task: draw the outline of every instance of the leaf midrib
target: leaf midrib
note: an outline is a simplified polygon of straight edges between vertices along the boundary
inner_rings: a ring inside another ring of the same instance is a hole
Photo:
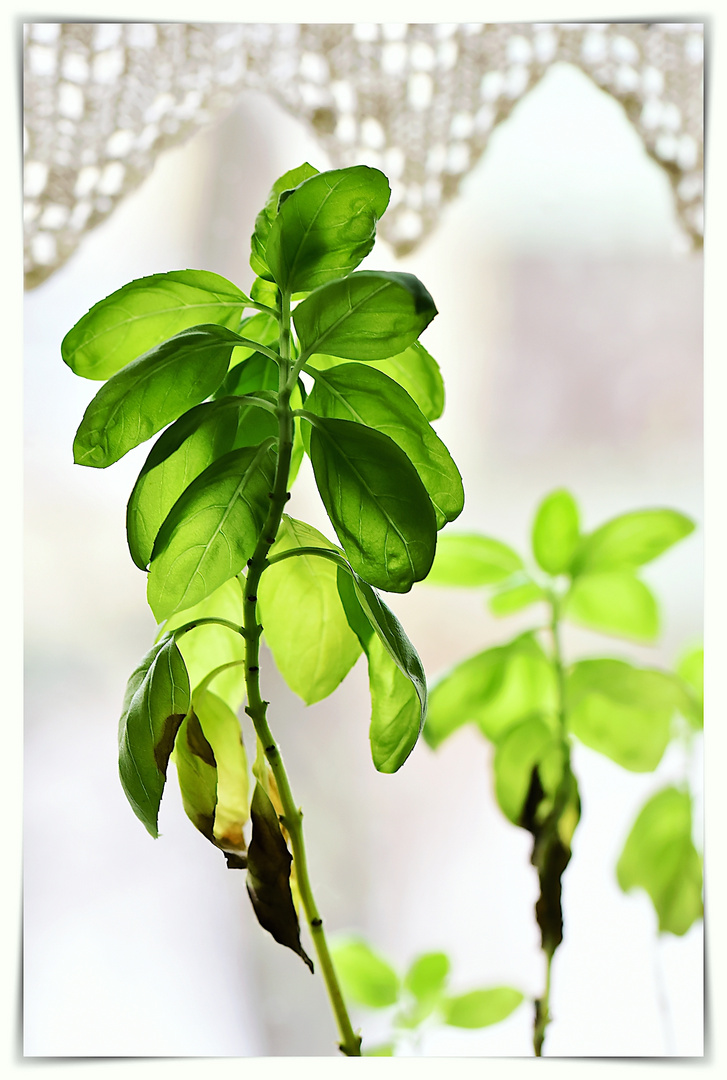
[[[301,251],[323,209],[330,198],[340,185],[346,181],[347,175],[345,171],[333,186],[328,188],[328,191],[321,201],[315,213],[312,217],[308,226],[305,228],[297,248],[288,273],[288,278],[287,287],[290,288],[290,283],[294,277]],[[300,211],[297,210],[298,216],[300,222]],[[319,172],[318,176],[324,175]]]
[[[220,532],[231,512],[234,505],[255,469],[256,469],[269,449],[267,446],[264,451],[258,450],[241,478],[232,496],[228,500],[223,514],[211,537],[202,547],[202,551],[181,597],[180,602],[184,600],[195,577],[200,571],[200,566]],[[164,591],[170,574],[179,558],[185,553],[180,553],[170,566],[165,578]],[[191,518],[185,518],[183,523],[188,524],[199,511],[195,511]],[[173,540],[173,533],[164,551],[168,550]],[[199,510],[214,509],[214,506],[207,505]],[[195,545],[191,545],[186,551],[192,550]],[[246,500],[246,506],[250,507],[250,503]],[[181,521],[177,527],[181,527]]]
[[[167,357],[149,365],[146,369],[118,398],[109,411],[109,407],[102,404],[97,407],[97,412],[93,414],[94,421],[99,415],[102,419],[101,426],[92,428],[89,434],[98,434],[113,425],[118,412],[122,407],[128,395],[138,390],[144,391],[149,380],[153,377],[166,370],[169,365],[180,362],[179,352],[171,351]],[[203,350],[234,348],[233,342],[206,341],[183,349],[183,359],[190,359]],[[96,449],[103,445],[100,440],[94,442],[84,454],[84,458],[88,457]]]
[[[328,432],[324,433],[334,445],[338,453],[357,478],[361,486],[369,495],[372,501],[378,508],[387,523],[399,538],[403,544],[412,574],[416,574],[410,550],[411,546],[389,514],[385,507],[381,503],[352,461],[341,449],[339,445]],[[384,554],[388,574],[388,559],[386,553],[386,543],[384,543]],[[315,430],[320,434],[323,429],[319,427]],[[359,516],[359,525],[362,520]],[[360,544],[363,550],[365,545]]]
[[[128,318],[117,323],[91,336],[86,337],[79,345],[75,347],[69,357],[75,357],[80,351],[89,347],[105,335],[115,333],[124,327],[140,321],[170,314],[170,313],[183,310],[200,310],[213,309],[219,307],[242,306],[243,310],[245,306],[242,295],[239,300],[231,301],[218,300],[214,302],[195,304],[183,304]]]
[[[356,311],[382,292],[396,284],[390,280],[386,280],[375,290],[366,294],[362,299],[354,303],[351,301],[350,288],[347,296],[348,304],[348,310],[328,326],[324,334],[316,339],[313,343],[305,349],[301,360],[306,360],[316,352],[321,351],[320,346],[331,334],[335,330]],[[344,280],[349,287],[354,275]],[[361,280],[358,276],[355,280]]]

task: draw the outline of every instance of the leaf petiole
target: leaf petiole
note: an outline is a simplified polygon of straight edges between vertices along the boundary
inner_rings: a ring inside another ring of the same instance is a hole
[[[174,629],[171,633],[175,640],[180,636],[193,630],[199,626],[207,624],[218,624],[226,627],[238,634],[245,637],[244,627],[229,620],[223,618],[210,616],[199,618]]]

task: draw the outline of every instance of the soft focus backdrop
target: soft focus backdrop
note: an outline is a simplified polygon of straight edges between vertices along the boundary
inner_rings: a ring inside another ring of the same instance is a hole
[[[184,267],[209,268],[249,287],[249,234],[274,178],[305,160],[328,168],[312,137],[268,100],[251,92],[214,128],[160,158],[153,174],[50,280],[26,296],[26,444],[25,1054],[36,1056],[331,1055],[336,1041],[322,982],[258,928],[243,883],[187,821],[173,780],[162,804],[160,840],[153,842],[127,806],[116,772],[116,724],[126,679],[155,636],[142,574],[132,565],[124,537],[125,502],[149,447],[143,445],[105,473],[72,466],[72,436],[97,385],[78,379],[61,362],[59,344],[66,331],[92,304],[134,277]],[[583,631],[565,636],[569,657],[603,653],[666,665],[702,634],[702,257],[681,251],[667,177],[647,156],[620,108],[575,69],[557,65],[494,134],[487,153],[427,244],[398,264],[382,244],[366,261],[373,268],[410,270],[424,280],[440,311],[423,341],[442,366],[447,392],[447,409],[437,428],[463,473],[467,507],[452,529],[483,531],[523,548],[536,504],[551,488],[568,486],[581,503],[586,529],[630,508],[669,505],[695,517],[700,530],[655,563],[643,575],[663,599],[663,636],[658,648],[633,648]],[[330,699],[308,710],[285,686],[266,656],[263,686],[297,799],[303,808],[314,885],[328,928],[360,932],[401,967],[421,951],[444,949],[453,959],[453,990],[506,983],[537,995],[542,981],[529,836],[506,823],[491,795],[488,746],[472,729],[461,730],[434,755],[423,743],[395,777],[376,774],[367,748],[368,700],[363,662]],[[573,763],[582,783],[583,818],[564,885],[566,936],[555,962],[548,1056],[699,1055],[702,1051],[702,928],[696,926],[682,939],[657,940],[654,912],[644,893],[624,897],[615,885],[614,865],[637,808],[683,764],[668,754],[656,774],[636,776],[579,746]],[[480,596],[422,586],[391,600],[432,677],[511,630],[487,614]],[[524,1005],[504,1023],[477,1033],[440,1028],[420,1048],[427,1056],[530,1055],[531,1010]],[[308,466],[302,470],[290,511],[328,531]],[[355,1013],[370,1040],[377,1036],[377,1018]]]

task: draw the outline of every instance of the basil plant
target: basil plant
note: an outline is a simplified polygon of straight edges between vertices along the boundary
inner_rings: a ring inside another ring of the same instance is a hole
[[[417,339],[438,312],[425,286],[412,274],[356,269],[373,248],[377,221],[387,208],[391,192],[383,172],[364,166],[322,172],[305,163],[277,180],[254,224],[250,260],[254,278],[249,294],[207,269],[173,271],[136,279],[93,306],[65,336],[61,355],[76,375],[104,382],[83,416],[73,445],[76,464],[105,469],[138,445],[157,435],[129,497],[126,522],[130,557],[147,576],[149,604],[159,626],[158,637],[128,681],[119,727],[120,780],[132,809],[154,838],[170,758],[174,761],[187,816],[234,868],[244,869],[254,911],[261,925],[314,969],[300,939],[299,911],[304,914],[338,1025],[342,1052],[359,1056],[360,1044],[347,1015],[307,872],[300,811],[293,797],[260,686],[259,655],[263,637],[289,687],[309,705],[328,696],[364,653],[367,659],[371,697],[370,744],[375,769],[391,774],[400,768],[417,742],[427,710],[426,680],[418,654],[377,590],[404,593],[426,576],[434,560],[438,531],[462,512],[464,495],[459,471],[431,424],[443,411],[443,386],[437,364]],[[338,544],[285,512],[292,483],[305,453]],[[245,747],[237,711],[243,703],[255,729],[255,752]]]

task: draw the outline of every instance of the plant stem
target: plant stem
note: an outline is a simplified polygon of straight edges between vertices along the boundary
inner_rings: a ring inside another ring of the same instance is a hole
[[[541,1057],[546,1029],[551,1019],[549,1008],[552,963],[553,953],[546,950],[546,966],[545,989],[542,997],[536,1000],[535,1019],[534,1023],[533,1042],[536,1057]]]
[[[281,297],[280,368],[279,394],[277,412],[279,423],[278,459],[269,511],[253,555],[249,562],[243,594],[243,630],[246,648],[245,676],[248,702],[246,711],[251,718],[276,782],[283,810],[281,821],[289,835],[299,892],[341,1038],[340,1049],[347,1056],[360,1056],[361,1039],[354,1033],[333,965],[309,878],[302,826],[302,812],[295,803],[281,755],[267,722],[267,702],[262,699],[260,690],[259,667],[260,640],[263,628],[257,617],[257,596],[260,579],[268,564],[267,555],[275,539],[289,495],[287,490],[293,439],[293,415],[290,405],[291,386],[289,380],[290,358],[290,296],[284,292]]]
[[[561,876],[570,857],[570,844],[568,839],[566,851],[560,832],[561,818],[571,796],[573,780],[570,759],[570,744],[568,739],[565,688],[565,675],[560,638],[560,596],[552,589],[549,597],[551,609],[550,630],[552,645],[551,662],[556,676],[557,714],[563,758],[562,775],[554,796],[552,808],[543,824],[541,833],[534,838],[533,862],[538,866],[541,894],[536,911],[542,906],[551,909],[548,915],[542,914],[552,924],[547,927],[541,923],[542,947],[546,962],[545,985],[543,994],[535,1003],[533,1042],[535,1057],[541,1057],[547,1027],[551,1021],[550,1006],[551,972],[553,956],[562,938],[562,915],[560,885]],[[549,896],[547,904],[544,900],[543,890],[547,878]]]

